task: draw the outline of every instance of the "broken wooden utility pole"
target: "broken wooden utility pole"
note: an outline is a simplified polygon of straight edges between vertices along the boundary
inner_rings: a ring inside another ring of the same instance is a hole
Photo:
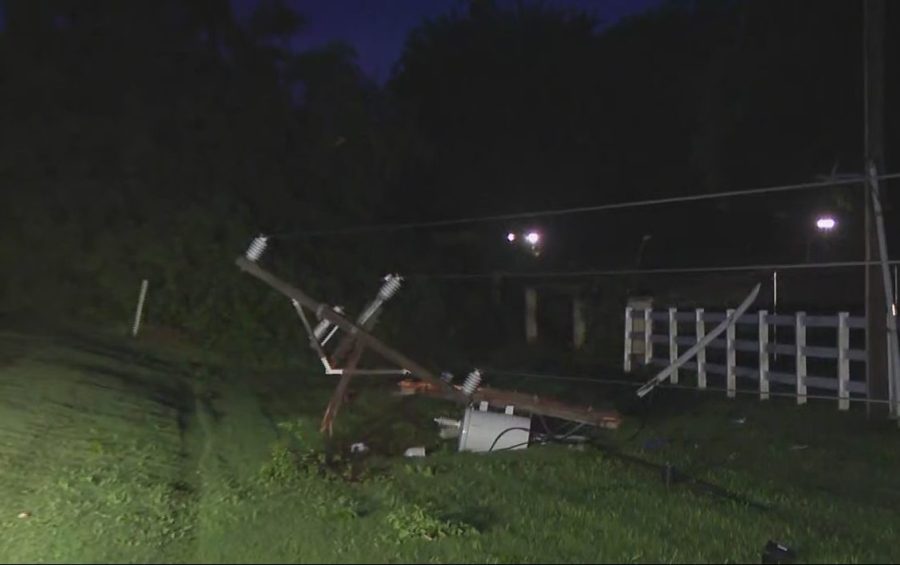
[[[490,405],[504,409],[512,405],[524,411],[605,428],[617,428],[622,418],[615,410],[594,410],[590,407],[577,407],[555,400],[531,394],[477,387],[477,383],[468,390],[462,390],[437,377],[430,371],[374,337],[365,326],[374,322],[374,316],[361,316],[362,324],[351,322],[335,309],[308,296],[297,288],[283,281],[259,266],[256,262],[265,246],[253,243],[246,257],[239,257],[235,262],[240,268],[291,299],[311,339],[311,346],[322,358],[328,374],[339,374],[341,378],[325,413],[321,426],[323,432],[330,433],[337,413],[344,399],[352,375],[363,374],[397,375],[398,371],[357,370],[356,367],[367,347],[403,368],[403,372],[423,381],[420,388],[428,394],[463,404],[486,402]],[[322,346],[316,339],[316,335],[302,308],[314,311],[320,320],[327,320],[347,333],[344,343],[352,344],[353,349],[344,368],[332,369]]]
[[[553,399],[529,393],[503,390],[486,387],[481,387],[471,395],[470,401],[475,404],[486,402],[491,406],[498,409],[504,409],[509,406],[514,406],[518,411],[575,422],[607,429],[617,429],[622,421],[621,415],[613,409],[596,409],[590,406],[576,406]],[[427,396],[439,398],[447,398],[444,392],[437,390],[432,387],[420,387],[414,392]]]
[[[357,340],[386,359],[409,371],[415,377],[429,382],[446,390],[461,401],[465,401],[464,395],[454,388],[448,385],[433,373],[406,356],[385,344],[362,328],[335,311],[328,305],[320,302],[310,297],[297,288],[281,280],[242,255],[236,259],[236,263],[242,270],[255,277],[286,296],[296,301],[302,306],[316,313],[320,318],[328,320],[346,332],[355,334]]]
[[[327,433],[330,437],[333,433],[333,423],[343,403],[349,388],[350,382],[354,375],[353,373],[365,351],[365,346],[351,334],[346,334],[336,349],[333,357],[336,363],[342,363],[347,351],[352,348],[344,368],[350,371],[341,375],[339,382],[328,405],[320,427],[320,432]],[[362,317],[358,320],[363,328],[368,331],[374,327],[378,319],[378,312],[376,311],[370,315]]]
[[[327,433],[329,437],[333,435],[333,423],[343,403],[348,391],[350,382],[353,376],[352,372],[341,375],[340,379],[331,398],[327,407],[320,426],[320,433]],[[346,367],[352,371],[358,364],[360,359],[365,351],[365,347],[359,341],[355,341],[355,346],[348,359]]]

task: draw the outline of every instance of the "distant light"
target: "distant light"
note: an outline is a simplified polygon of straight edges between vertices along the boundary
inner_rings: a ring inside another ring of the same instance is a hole
[[[531,231],[525,235],[525,240],[533,246],[539,244],[541,237],[539,233],[535,231]]]
[[[833,230],[836,226],[836,220],[832,217],[828,216],[824,216],[817,219],[816,224],[817,229],[821,231],[829,231]]]
[[[516,240],[516,236],[515,233],[511,232],[509,232],[506,237],[507,241],[512,243],[513,242]]]

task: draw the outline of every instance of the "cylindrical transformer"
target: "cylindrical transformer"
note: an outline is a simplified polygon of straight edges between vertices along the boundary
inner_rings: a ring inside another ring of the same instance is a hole
[[[470,407],[466,411],[460,430],[458,449],[462,451],[482,452],[517,449],[525,449],[528,445],[530,437],[531,423],[530,417],[526,417],[480,410]]]

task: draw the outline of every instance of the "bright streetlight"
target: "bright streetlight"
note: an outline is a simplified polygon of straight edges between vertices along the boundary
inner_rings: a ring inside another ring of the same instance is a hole
[[[826,232],[834,230],[836,227],[837,223],[834,217],[830,216],[820,216],[816,221],[816,228],[820,231]]]

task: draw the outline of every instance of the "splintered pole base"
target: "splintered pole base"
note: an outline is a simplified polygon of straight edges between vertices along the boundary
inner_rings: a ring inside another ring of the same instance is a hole
[[[327,407],[320,426],[320,432],[327,434],[330,438],[333,434],[333,423],[342,405],[353,376],[352,370],[355,369],[365,349],[358,341],[354,347],[346,367],[350,371],[342,374]]]

